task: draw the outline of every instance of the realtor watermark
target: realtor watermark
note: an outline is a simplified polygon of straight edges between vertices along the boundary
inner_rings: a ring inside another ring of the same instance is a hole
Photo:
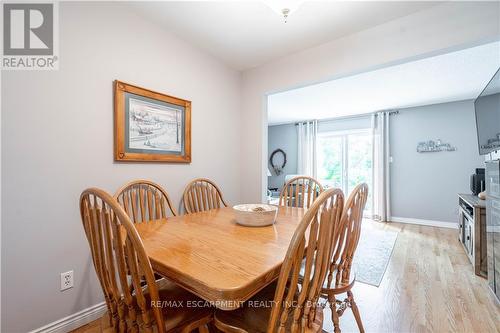
[[[2,47],[1,70],[57,70],[59,61],[58,48],[59,37],[58,32],[58,2],[2,2],[2,16],[3,20],[2,29]]]
[[[169,300],[151,301],[151,308],[203,308],[211,307],[222,308],[238,308],[244,306],[254,308],[272,308],[278,305],[289,308],[316,307],[323,305],[309,301],[305,301],[301,303],[297,301],[282,301],[281,304],[273,300],[252,300],[244,302],[240,301],[223,300],[217,301],[206,301],[201,299],[199,300],[189,300],[185,301],[181,300]]]

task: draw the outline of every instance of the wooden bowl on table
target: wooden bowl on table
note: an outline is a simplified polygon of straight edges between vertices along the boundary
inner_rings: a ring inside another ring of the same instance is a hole
[[[235,218],[237,223],[244,226],[248,226],[259,227],[272,225],[275,222],[278,210],[278,207],[276,206],[264,204],[241,204],[241,205],[232,206],[235,211]]]

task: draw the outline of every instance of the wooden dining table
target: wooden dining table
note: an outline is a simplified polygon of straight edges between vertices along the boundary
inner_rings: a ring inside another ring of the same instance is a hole
[[[243,302],[249,299],[259,291],[277,279],[292,237],[306,210],[302,208],[286,207],[279,207],[276,221],[274,225],[263,227],[249,227],[237,225],[233,208],[226,207],[207,211],[136,224],[137,229],[150,260],[154,271],[195,294],[210,304],[222,310],[232,310],[240,307]]]

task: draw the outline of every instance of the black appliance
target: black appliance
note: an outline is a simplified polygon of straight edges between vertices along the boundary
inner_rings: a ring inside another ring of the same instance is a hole
[[[499,69],[485,88],[474,102],[475,109],[477,136],[478,140],[479,152],[482,156],[492,152],[500,150],[500,69]]]
[[[475,174],[471,175],[470,178],[470,189],[473,195],[477,195],[485,190],[485,169],[483,168],[476,168]]]

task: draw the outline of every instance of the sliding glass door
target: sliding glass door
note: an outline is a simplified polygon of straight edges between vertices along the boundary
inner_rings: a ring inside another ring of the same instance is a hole
[[[367,183],[370,189],[365,211],[366,215],[371,215],[372,211],[372,197],[371,193],[373,173],[373,162],[372,135],[370,129],[365,129],[361,130],[356,130],[337,132],[326,132],[318,134],[317,145],[317,174],[321,183],[329,187],[334,187],[341,188],[347,197],[357,184],[364,182]]]
[[[330,187],[343,188],[345,179],[344,172],[344,141],[342,136],[336,135],[319,135],[317,145],[317,155],[318,159],[317,164],[318,170],[317,174],[320,181],[323,185],[327,185]]]

